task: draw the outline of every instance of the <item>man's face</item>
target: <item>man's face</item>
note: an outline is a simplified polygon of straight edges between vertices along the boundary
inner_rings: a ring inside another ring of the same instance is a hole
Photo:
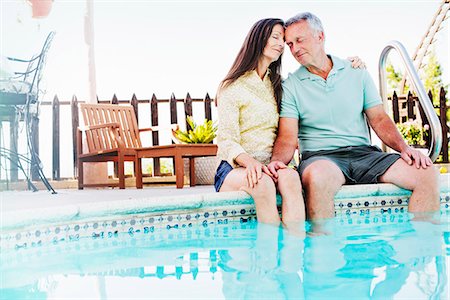
[[[306,67],[311,66],[316,59],[320,57],[321,51],[323,50],[323,46],[324,36],[323,32],[315,32],[312,30],[307,22],[302,20],[300,22],[293,24],[286,28],[285,33],[285,37],[286,43],[295,59],[301,64]]]

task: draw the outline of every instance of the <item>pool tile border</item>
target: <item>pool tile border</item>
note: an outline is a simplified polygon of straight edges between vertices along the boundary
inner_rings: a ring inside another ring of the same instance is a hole
[[[232,205],[214,207],[204,206],[192,211],[180,210],[174,210],[169,213],[155,212],[138,212],[119,215],[106,215],[78,220],[71,220],[55,222],[44,224],[29,225],[24,228],[1,231],[0,236],[0,249],[16,248],[17,249],[38,246],[43,244],[75,241],[81,238],[111,238],[123,233],[132,234],[151,234],[160,229],[167,229],[188,228],[197,225],[207,226],[217,224],[226,224],[232,221],[247,222],[256,220],[256,212],[253,203],[242,203],[236,202]],[[352,222],[351,217],[400,213],[407,210],[408,196],[404,195],[396,196],[382,195],[378,196],[345,199],[341,198],[335,200],[336,217],[342,222]],[[450,192],[441,194],[441,208],[445,211],[450,209]]]

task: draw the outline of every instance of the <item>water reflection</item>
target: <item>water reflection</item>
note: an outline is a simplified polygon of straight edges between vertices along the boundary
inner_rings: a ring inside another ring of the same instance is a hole
[[[406,217],[400,222],[388,225],[354,226],[344,226],[335,219],[313,224],[304,238],[290,234],[288,230],[260,224],[257,225],[257,235],[254,245],[249,249],[238,249],[221,252],[219,265],[223,271],[223,293],[227,299],[256,299],[260,298],[283,299],[391,299],[395,298],[434,299],[448,299],[448,281],[446,273],[445,251],[448,259],[448,223],[439,225],[428,222],[408,221]],[[443,237],[446,242],[447,251],[443,245]]]
[[[302,254],[304,246],[304,237],[300,237],[289,234],[287,230],[269,225],[263,224],[258,224],[256,228],[257,236],[253,246],[249,249],[236,249],[219,252],[220,258],[219,267],[224,271],[222,276],[223,284],[223,294],[228,299],[247,299],[252,298],[257,299],[262,298],[279,299],[277,298],[296,299],[304,296],[303,286],[299,271],[303,268],[303,259]]]
[[[251,222],[244,223],[234,222],[227,224],[155,231],[151,234],[120,235],[115,237],[100,239],[87,238],[74,242],[66,242],[22,249],[2,251],[0,258],[0,299],[94,298],[98,299],[137,298],[281,299],[450,299],[447,274],[450,261],[450,214],[442,214],[440,224],[412,221],[407,214],[388,214],[378,216],[342,217],[312,224],[305,224],[292,228],[277,227]]]

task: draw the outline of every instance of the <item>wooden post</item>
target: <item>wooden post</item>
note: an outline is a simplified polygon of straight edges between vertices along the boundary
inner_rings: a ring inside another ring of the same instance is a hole
[[[39,157],[39,117],[37,113],[33,113],[31,117],[31,135],[32,133],[31,142],[31,147],[30,151],[33,151],[35,155],[31,155],[31,178],[33,181],[40,180],[39,171],[39,167],[40,161],[36,161]]]
[[[114,175],[117,179],[118,178],[119,170],[119,164],[116,162],[114,162]],[[114,94],[112,100],[111,99],[111,104],[118,105],[119,103],[118,99],[116,95],[117,94]]]
[[[114,94],[112,100],[111,99],[111,104],[115,104],[118,105],[119,103],[118,99],[117,98],[116,94]]]
[[[72,97],[71,104],[72,125],[72,139],[73,145],[72,149],[73,155],[73,162],[74,170],[73,174],[74,178],[78,177],[77,160],[77,129],[79,125],[79,116],[78,105],[78,101],[75,95]]]
[[[445,91],[443,87],[441,87],[440,92],[440,119],[442,130],[443,137],[442,154],[442,161],[446,163],[450,162],[449,161],[448,148],[448,141],[449,143],[448,137],[448,133],[449,129],[447,125],[447,116],[446,118],[447,110],[446,99],[446,95]]]
[[[171,124],[177,124],[177,100],[175,97],[174,93],[173,92],[169,101],[170,107],[170,116]]]
[[[190,115],[193,119],[192,99],[189,93],[187,93],[184,103],[185,119],[186,127],[186,131],[193,130],[193,128],[188,124],[187,119]],[[181,177],[177,176],[177,180],[176,181],[177,185],[177,189],[181,184],[181,188],[183,186],[184,176],[184,166],[181,170],[179,165],[178,167],[177,165],[177,161],[175,157],[175,164],[174,166],[175,174],[177,174],[177,172],[181,172],[182,176]],[[190,182],[195,182],[195,176],[192,176],[192,173],[195,169],[194,162],[194,158],[190,158],[189,161],[189,166],[190,174],[189,176]],[[180,159],[180,164],[184,164],[183,159]]]
[[[135,94],[133,94],[130,104],[133,106],[136,117],[137,123],[139,123],[138,105],[138,100]]]
[[[52,179],[55,180],[60,180],[60,105],[58,97],[55,94],[52,104],[52,114],[53,132],[52,130],[53,138],[53,143],[52,152],[53,150]]]
[[[189,93],[188,92],[186,98],[184,102],[184,106],[186,122],[186,130],[192,130],[191,126],[188,124],[187,119],[188,116],[193,116],[192,101],[192,100]]]
[[[394,123],[399,123],[400,120],[399,115],[399,108],[398,97],[395,91],[394,91],[392,100],[393,116]]]
[[[11,152],[10,157],[10,178],[11,182],[17,182],[18,180],[18,166],[19,162],[18,151],[18,135],[19,121],[18,114],[14,113],[10,115],[10,148]]]
[[[138,104],[138,100],[135,94],[136,93],[133,93],[132,98],[130,102],[130,103],[133,108],[136,118],[137,123],[139,126],[139,121]],[[136,175],[136,169],[134,175],[135,177]],[[135,165],[134,167],[136,167]],[[141,171],[142,173],[142,170]]]
[[[407,98],[407,112],[408,120],[411,119],[415,120],[414,107],[414,100],[411,92],[409,90]]]
[[[177,118],[177,100],[175,97],[174,93],[173,92],[169,101],[170,107],[170,114],[171,124],[176,124],[178,123]],[[174,175],[176,175],[176,168],[175,163],[175,159],[176,158],[172,159],[173,171]],[[172,142],[173,144],[173,141]]]
[[[422,106],[419,100],[418,99],[417,97],[415,100],[417,102],[418,110],[419,108],[419,113],[421,120],[422,127],[427,124],[429,124],[424,111]],[[430,93],[428,96],[430,97]]]
[[[428,95],[430,101],[432,105],[432,106],[436,108],[434,105],[433,99],[433,95],[431,90],[429,90]]]
[[[419,102],[419,110],[422,121],[422,127],[425,127],[425,125],[429,125],[429,121],[426,116],[422,107]],[[428,147],[430,147],[431,143],[431,131],[430,127],[425,131],[426,135],[424,136],[425,144]],[[433,96],[431,90],[428,92],[428,96],[429,100],[433,106]]]
[[[208,120],[212,120],[211,105],[211,100],[209,94],[207,93],[205,97],[204,103],[205,109],[205,118]]]
[[[153,93],[152,98],[150,103],[151,115],[151,126],[158,126],[158,101],[155,95]],[[154,158],[153,161],[153,172],[155,176],[161,176],[160,163],[160,159],[158,158]],[[157,131],[153,131],[152,134],[152,145],[157,146],[155,145],[159,145],[159,132]]]

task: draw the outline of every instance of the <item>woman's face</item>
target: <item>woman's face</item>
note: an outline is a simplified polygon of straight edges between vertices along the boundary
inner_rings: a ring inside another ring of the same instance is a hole
[[[282,25],[278,24],[273,27],[271,34],[263,51],[263,56],[267,57],[270,61],[271,62],[277,61],[283,52],[284,48],[284,29]]]

